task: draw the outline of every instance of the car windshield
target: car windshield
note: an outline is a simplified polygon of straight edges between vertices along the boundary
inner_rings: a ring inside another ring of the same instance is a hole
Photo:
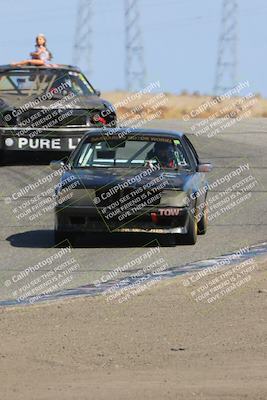
[[[157,165],[164,169],[190,168],[190,166],[185,152],[180,140],[161,138],[135,136],[123,140],[119,138],[114,138],[105,140],[98,137],[92,137],[82,144],[73,160],[73,168],[80,168],[100,167],[104,168],[129,167],[133,166],[138,167]]]
[[[0,72],[0,95],[7,95],[26,96],[41,95],[48,92],[57,97],[71,93],[82,96],[86,96],[96,94],[93,88],[86,79],[83,74],[78,72],[65,70],[47,69],[40,69],[36,68],[27,70],[21,69]]]

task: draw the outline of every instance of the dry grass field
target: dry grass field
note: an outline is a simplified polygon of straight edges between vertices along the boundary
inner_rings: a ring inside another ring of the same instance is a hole
[[[185,94],[178,95],[167,93],[148,93],[141,96],[128,92],[118,91],[116,92],[107,92],[103,93],[103,97],[109,100],[116,107],[118,115],[121,121],[129,120],[135,120],[136,122],[140,119],[144,120],[157,119],[182,119],[187,120],[197,118],[209,118],[213,119],[227,117],[233,118],[244,117],[242,118],[261,117],[267,117],[267,100],[258,95],[254,95],[250,97],[232,97],[219,102],[215,97],[198,95],[198,94],[193,95]]]

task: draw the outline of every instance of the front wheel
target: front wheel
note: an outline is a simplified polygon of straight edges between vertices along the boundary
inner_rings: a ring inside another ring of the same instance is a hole
[[[198,223],[197,227],[198,232],[196,232],[200,235],[202,235],[206,234],[207,230],[208,222],[208,212],[207,205],[206,203],[203,209],[201,218]]]
[[[74,234],[70,232],[67,232],[55,230],[54,233],[54,240],[55,246],[60,247],[66,247],[71,246],[74,242],[74,238],[75,240]]]
[[[2,150],[0,150],[0,166],[4,166],[5,165],[4,160],[4,151]]]
[[[193,245],[196,243],[197,239],[198,226],[196,216],[195,216],[190,213],[188,222],[188,230],[186,234],[181,234],[183,235],[178,234],[174,236],[176,236],[176,244]]]
[[[198,226],[197,225],[197,219],[195,215],[191,215],[190,213],[189,218],[188,226],[188,230],[187,234],[184,235],[183,240],[184,244],[190,245],[194,245],[196,243],[197,239]]]

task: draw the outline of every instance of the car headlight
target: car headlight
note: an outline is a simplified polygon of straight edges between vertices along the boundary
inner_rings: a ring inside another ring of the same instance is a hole
[[[188,197],[186,193],[182,191],[170,190],[164,190],[162,193],[160,202],[160,206],[182,207],[186,206],[188,203]]]

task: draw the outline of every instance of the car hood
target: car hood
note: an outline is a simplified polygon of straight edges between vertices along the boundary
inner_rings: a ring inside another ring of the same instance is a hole
[[[63,188],[75,182],[78,183],[74,186],[78,189],[85,188],[85,189],[110,187],[128,182],[126,187],[131,188],[136,188],[142,186],[156,178],[160,178],[155,185],[156,187],[161,181],[164,182],[164,189],[171,189],[182,190],[186,192],[194,190],[197,178],[197,174],[189,171],[181,171],[169,172],[161,170],[142,169],[108,168],[93,168],[91,169],[74,169],[64,173],[61,179],[61,184]],[[146,176],[144,176],[145,172],[150,173]]]
[[[35,104],[31,104],[38,98],[36,96],[32,97],[25,96],[9,95],[0,95],[0,109],[5,110],[9,110],[13,108],[19,108],[25,106],[26,104],[30,104],[30,110],[39,109],[53,108],[72,109],[97,109],[101,110],[108,107],[111,107],[111,104],[107,100],[102,99],[95,95],[89,96],[77,96],[69,97],[66,102],[63,97],[56,97],[50,100],[44,100],[39,102]]]

